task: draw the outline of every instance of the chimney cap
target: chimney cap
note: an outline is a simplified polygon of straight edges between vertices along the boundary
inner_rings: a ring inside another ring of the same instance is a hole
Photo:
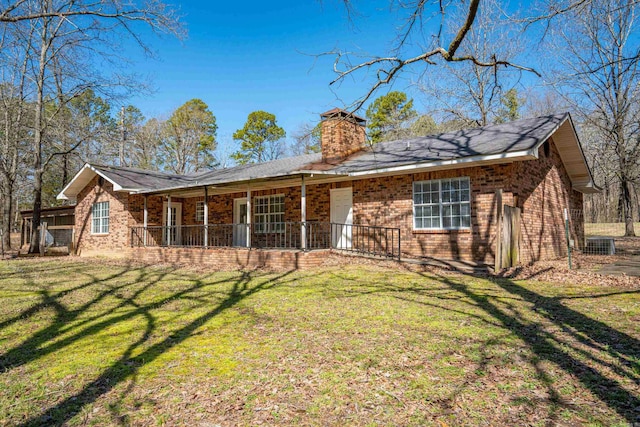
[[[367,120],[355,114],[342,109],[336,107],[332,109],[320,114],[321,119],[336,118],[341,118],[350,119],[354,121],[358,124],[365,125],[366,121]]]

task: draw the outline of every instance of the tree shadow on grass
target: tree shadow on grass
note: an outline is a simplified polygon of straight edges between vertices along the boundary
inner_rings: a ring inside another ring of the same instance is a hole
[[[149,273],[144,269],[133,269],[126,267],[104,279],[92,277],[87,282],[65,291],[53,294],[44,289],[40,293],[41,301],[37,304],[38,310],[52,307],[56,316],[50,324],[0,356],[0,371],[6,371],[41,358],[53,352],[63,350],[77,341],[93,336],[117,324],[142,317],[145,326],[140,337],[130,344],[116,360],[96,378],[87,384],[78,392],[19,424],[21,426],[62,425],[81,412],[83,408],[128,379],[134,379],[121,394],[120,399],[124,398],[131,389],[140,368],[154,361],[160,356],[195,334],[201,326],[246,298],[258,292],[269,289],[282,282],[292,271],[273,277],[257,278],[250,272],[245,272],[234,277],[211,281],[206,278],[188,279],[189,286],[148,303],[137,302],[144,292],[153,292],[153,286],[163,280],[168,272]],[[191,309],[202,309],[211,305],[213,295],[219,302],[185,325],[170,333],[154,344],[150,343],[152,336],[157,334],[157,320],[152,311],[177,299],[188,299],[196,304]],[[97,284],[105,287],[98,294],[75,309],[69,310],[58,298],[74,291]],[[116,298],[118,302],[115,307],[75,323],[89,308],[95,306],[107,297]],[[132,283],[112,284],[108,283],[130,271],[139,271],[135,283],[144,283],[126,296],[122,295]],[[18,319],[34,314],[34,308],[25,310],[19,315],[5,322],[5,326]],[[215,285],[230,285],[231,289],[225,292]],[[130,309],[120,314],[116,312],[122,308]],[[205,287],[212,290],[202,294]],[[117,420],[118,414],[111,414]]]
[[[551,406],[550,423],[556,422],[558,408],[564,405],[549,375],[542,366],[541,361],[549,361],[575,378],[596,397],[632,424],[640,421],[640,397],[626,388],[618,380],[608,377],[605,369],[611,369],[618,375],[633,379],[636,385],[640,379],[640,340],[617,330],[602,322],[591,318],[563,304],[563,297],[546,297],[507,279],[497,279],[493,282],[510,296],[515,296],[532,305],[531,311],[542,317],[544,322],[525,318],[513,304],[503,300],[498,304],[496,300],[478,292],[453,276],[438,275],[437,280],[468,298],[480,309],[513,333],[524,342],[536,357],[531,363],[536,371],[538,378],[546,385]],[[545,321],[558,328],[571,339],[567,340],[545,326]],[[616,361],[615,365],[604,361],[596,355],[604,351]],[[581,344],[582,348],[575,344],[571,340]]]
[[[544,368],[544,362],[550,362],[577,380],[597,398],[631,424],[640,422],[640,396],[611,375],[612,373],[626,379],[636,385],[640,384],[640,340],[565,305],[564,300],[589,299],[599,300],[609,296],[639,294],[639,290],[606,292],[590,295],[559,297],[544,296],[506,278],[493,278],[492,282],[497,288],[475,284],[469,285],[470,276],[417,273],[423,280],[418,283],[403,286],[392,283],[368,283],[361,289],[357,286],[341,289],[332,296],[343,297],[357,297],[364,294],[379,294],[412,303],[467,316],[488,326],[508,330],[525,344],[534,356],[525,362],[530,364],[540,382],[546,387],[547,396],[544,400],[549,406],[547,421],[550,426],[558,422],[559,409],[575,407],[573,403],[564,400],[554,384],[554,377]],[[441,399],[440,405],[445,413],[468,384],[472,383],[475,377],[473,372],[447,399]],[[479,343],[481,356],[476,370],[483,371],[487,363],[487,348],[495,344],[489,341]],[[336,279],[348,282],[354,279],[335,273]]]

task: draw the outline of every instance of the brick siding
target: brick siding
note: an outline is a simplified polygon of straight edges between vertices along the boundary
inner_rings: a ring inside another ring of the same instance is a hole
[[[328,250],[304,252],[300,251],[272,250],[261,250],[238,248],[174,248],[152,247],[150,248],[132,248],[128,250],[128,254],[132,258],[145,263],[159,263],[177,265],[192,265],[205,266],[217,270],[237,270],[263,268],[282,271],[306,269],[319,266],[327,258]]]
[[[563,208],[582,209],[582,194],[574,190],[553,141],[549,141],[548,157],[542,146],[537,160],[498,165],[492,165],[364,179],[326,184],[307,184],[307,221],[330,221],[330,190],[334,188],[353,187],[353,220],[355,224],[397,227],[401,229],[403,256],[441,258],[493,263],[496,244],[496,190],[503,189],[503,204],[521,208],[521,226],[520,259],[523,263],[566,256],[566,243],[564,231]],[[76,210],[76,224],[77,248],[81,251],[91,249],[105,252],[129,246],[129,226],[143,224],[144,196],[114,193],[110,184],[105,182],[100,188],[96,177],[79,195]],[[471,228],[464,230],[413,230],[413,182],[456,177],[469,177],[471,192]],[[178,259],[204,259],[210,265],[219,265],[204,258],[217,258],[238,266],[238,253],[215,250],[184,249],[146,248],[148,261],[174,262]],[[223,195],[208,195],[209,224],[229,224],[233,222],[233,199],[247,197],[245,192]],[[286,188],[252,192],[252,197],[274,194],[285,194],[285,222],[301,221],[300,187]],[[106,200],[110,200],[110,234],[105,236],[91,235],[90,230],[91,204]],[[196,202],[204,200],[204,196],[187,198],[172,198],[172,202],[182,203],[182,225],[196,225]],[[148,196],[147,201],[149,226],[162,225],[163,196]],[[584,235],[582,219],[572,221],[571,235],[579,247],[583,244]],[[140,257],[140,250],[136,250],[135,257]],[[287,265],[295,263],[288,258]]]
[[[129,228],[134,222],[129,206],[129,200],[133,197],[125,193],[114,192],[112,184],[96,176],[78,195],[75,211],[75,244],[76,252],[80,254],[89,255],[116,253],[129,245]],[[94,203],[109,201],[109,234],[95,234],[91,233],[92,217],[92,207]]]
[[[545,153],[544,145],[539,148],[539,159],[526,162],[521,162],[514,164],[513,184],[512,184],[517,206],[521,208],[521,230],[522,236],[520,248],[520,258],[522,263],[529,263],[537,260],[559,258],[567,255],[564,219],[563,212],[565,208],[582,210],[583,202],[583,196],[580,192],[573,190],[571,182],[562,162],[557,149],[552,139],[549,140],[548,157]],[[580,249],[584,244],[584,220],[580,218],[572,221],[570,230],[572,238]]]
[[[321,147],[322,157],[324,161],[332,161],[344,158],[364,148],[366,140],[366,132],[364,126],[355,122],[352,118],[339,116],[324,119],[321,123]]]

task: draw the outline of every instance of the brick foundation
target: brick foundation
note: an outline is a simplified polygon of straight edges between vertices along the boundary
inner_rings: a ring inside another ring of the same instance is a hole
[[[239,248],[179,248],[149,247],[147,248],[132,248],[127,251],[130,258],[147,263],[159,263],[177,265],[190,265],[205,266],[217,270],[238,270],[264,268],[281,271],[285,271],[301,269],[307,269],[321,265],[329,252],[328,250],[311,251],[307,252],[291,250],[262,250]]]

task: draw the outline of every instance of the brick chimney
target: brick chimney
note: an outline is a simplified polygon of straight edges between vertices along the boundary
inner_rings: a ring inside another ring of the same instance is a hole
[[[321,119],[321,145],[322,159],[329,162],[343,159],[356,152],[365,148],[366,137],[365,128],[366,120],[356,115],[340,109],[335,108],[320,115]]]

